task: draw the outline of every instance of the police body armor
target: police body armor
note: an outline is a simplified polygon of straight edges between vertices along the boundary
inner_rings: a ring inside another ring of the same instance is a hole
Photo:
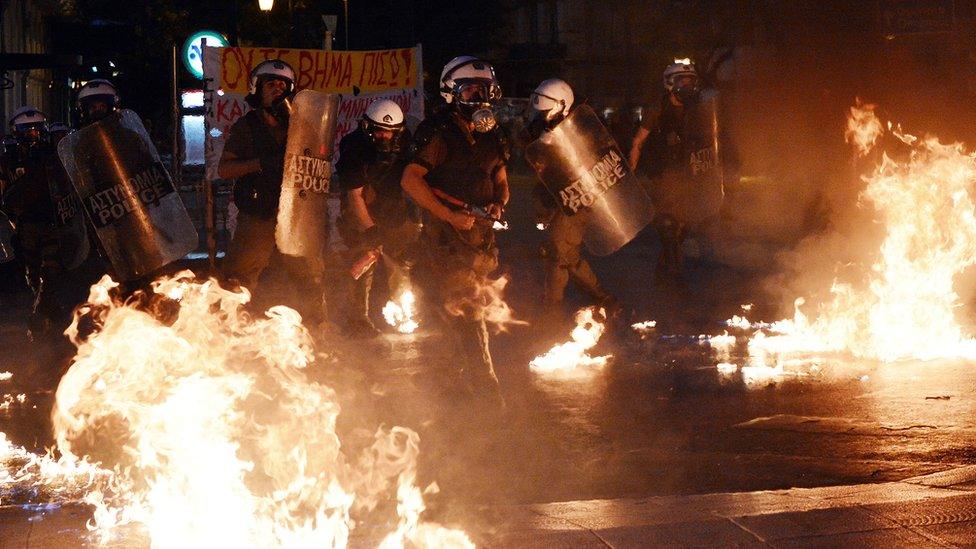
[[[332,159],[337,127],[337,115],[340,96],[309,90],[299,91],[292,101],[286,148],[281,192],[275,237],[277,246],[283,254],[314,259],[322,257],[328,241],[328,196],[332,172]]]
[[[396,229],[409,219],[415,219],[415,215],[411,218],[410,207],[399,182],[406,164],[405,151],[410,142],[409,132],[401,132],[399,149],[395,151],[379,151],[369,136],[360,128],[348,134],[341,140],[339,148],[339,159],[336,165],[336,172],[340,177],[344,192],[356,185],[361,186],[363,199],[370,215],[377,224],[385,230]],[[343,197],[343,211],[348,206]]]
[[[484,133],[472,132],[471,137],[475,141],[470,143],[464,132],[458,127],[451,111],[436,114],[424,122],[418,130],[414,145],[418,150],[432,138],[434,134],[439,134],[444,140],[447,151],[447,156],[444,162],[430,170],[425,178],[429,184],[454,197],[475,206],[484,207],[494,200],[494,172],[506,164],[509,157],[508,143],[499,127]]]
[[[11,184],[5,195],[5,201],[12,217],[19,221],[47,224],[57,241],[57,261],[64,269],[75,269],[88,257],[90,249],[87,232],[87,225],[76,194],[54,149],[46,145],[34,147],[17,146],[5,148],[3,158],[5,176]]]
[[[590,220],[583,241],[591,253],[602,256],[611,254],[631,240],[649,223],[652,217],[652,207],[649,199],[628,165],[625,157],[596,114],[589,106],[584,104],[577,107],[563,121],[528,145],[525,151],[526,158],[564,213],[571,216],[585,210],[590,210]]]
[[[67,136],[58,144],[58,152],[85,212],[95,231],[118,279],[127,281],[147,275],[167,264],[183,257],[198,246],[198,235],[177,191],[138,115],[130,110],[123,110]]]

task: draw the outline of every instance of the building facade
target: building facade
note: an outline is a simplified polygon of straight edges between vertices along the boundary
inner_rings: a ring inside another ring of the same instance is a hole
[[[69,107],[70,93],[67,76],[63,69],[53,68],[30,68],[51,64],[50,59],[43,56],[51,53],[50,41],[49,18],[53,13],[54,3],[31,0],[11,0],[0,3],[0,34],[0,88],[3,94],[2,109],[4,130],[11,114],[18,108],[25,105],[32,105],[46,113],[51,121],[69,123]],[[31,58],[20,57],[16,54],[32,54]]]

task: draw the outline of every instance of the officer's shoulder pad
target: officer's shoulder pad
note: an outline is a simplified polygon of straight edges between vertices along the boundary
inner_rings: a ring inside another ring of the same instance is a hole
[[[437,117],[431,117],[422,121],[418,126],[412,136],[409,149],[414,152],[419,151],[432,141],[436,135],[443,131],[445,127],[442,120]]]

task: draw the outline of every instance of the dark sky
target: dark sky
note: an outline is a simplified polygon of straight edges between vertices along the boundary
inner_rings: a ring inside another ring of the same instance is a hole
[[[175,42],[179,47],[189,34],[204,27],[221,31],[236,44],[321,48],[324,35],[323,14],[334,14],[339,18],[335,47],[342,50],[346,42],[342,0],[277,0],[271,14],[258,11],[257,0],[225,2],[204,2],[184,0],[151,0],[137,3],[114,0],[75,0],[70,11],[62,10],[52,18],[52,45],[56,52],[84,54],[86,65],[75,72],[74,78],[92,78],[91,65],[99,65],[99,76],[106,76],[108,61],[113,61],[121,73],[115,77],[123,96],[123,103],[146,116],[161,117],[168,110],[170,79],[170,49]],[[500,2],[479,0],[464,2],[440,0],[349,0],[349,49],[375,49],[409,46],[422,42],[426,67],[436,72],[445,61],[458,54],[486,52],[495,19],[502,16]],[[196,83],[183,68],[179,67],[180,86],[191,87]]]

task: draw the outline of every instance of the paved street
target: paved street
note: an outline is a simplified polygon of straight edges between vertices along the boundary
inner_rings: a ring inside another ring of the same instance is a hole
[[[628,321],[658,320],[657,331],[643,340],[621,323],[591,354],[614,355],[604,370],[572,379],[548,379],[528,371],[529,360],[569,336],[571,311],[585,302],[574,293],[564,323],[542,322],[536,299],[543,280],[535,252],[542,236],[526,222],[527,211],[517,206],[509,213],[513,229],[501,237],[505,268],[512,276],[508,301],[529,326],[514,326],[493,340],[496,365],[508,406],[505,413],[492,413],[459,399],[452,387],[452,352],[437,327],[426,322],[415,336],[390,335],[364,343],[317,331],[319,359],[308,373],[337,390],[343,409],[339,433],[373,432],[378,425],[406,425],[421,433],[421,485],[436,480],[442,492],[429,502],[428,517],[465,528],[478,542],[491,546],[771,545],[775,546],[916,543],[926,547],[972,543],[973,468],[976,463],[976,372],[971,364],[952,361],[889,364],[840,362],[825,364],[821,374],[753,386],[718,372],[711,352],[694,337],[723,332],[722,321],[740,312],[741,303],[756,303],[751,317],[773,319],[778,303],[765,302],[758,288],[767,271],[733,268],[714,261],[692,259],[684,286],[654,283],[655,238],[647,232],[616,255],[593,261],[596,272],[628,307]],[[5,310],[0,370],[13,372],[13,379],[0,382],[0,394],[27,395],[0,410],[0,429],[16,442],[37,451],[51,444],[47,418],[52,393],[28,373],[44,372],[43,358],[19,339],[16,315]],[[84,509],[67,507],[29,523],[26,509],[8,504],[0,515],[0,528],[23,546],[44,547],[82,521]],[[25,305],[25,299],[4,295],[8,303]],[[516,205],[528,187],[517,186]]]

